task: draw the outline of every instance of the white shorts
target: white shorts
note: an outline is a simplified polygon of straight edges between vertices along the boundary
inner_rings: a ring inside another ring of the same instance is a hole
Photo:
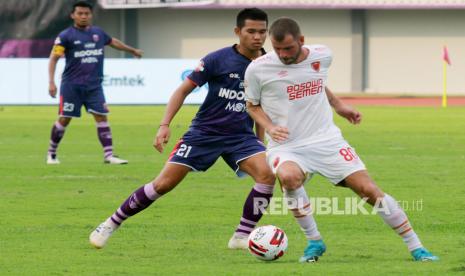
[[[309,175],[308,180],[310,179],[312,174],[317,173],[325,177],[334,184],[338,184],[348,176],[354,172],[367,169],[354,150],[343,137],[333,138],[333,139],[300,146],[284,145],[272,148],[267,150],[267,160],[275,175],[279,166],[286,161],[291,161],[297,163],[304,173]]]

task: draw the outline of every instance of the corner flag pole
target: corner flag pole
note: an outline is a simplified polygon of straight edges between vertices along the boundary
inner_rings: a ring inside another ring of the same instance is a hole
[[[447,107],[447,63],[445,60],[443,63],[443,86],[442,103],[442,107]]]
[[[447,46],[444,46],[443,49],[443,86],[442,103],[442,107],[445,108],[447,107],[447,65],[451,65],[451,64],[448,52]]]

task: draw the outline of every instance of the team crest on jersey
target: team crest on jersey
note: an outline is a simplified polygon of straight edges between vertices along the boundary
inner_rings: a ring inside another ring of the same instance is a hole
[[[320,69],[320,62],[318,61],[316,62],[311,63],[311,65],[312,69],[318,72]]]
[[[93,36],[92,37],[94,42],[98,42],[99,41],[99,37],[98,34],[93,34]]]
[[[204,64],[203,60],[200,60],[199,64],[197,66],[194,70],[196,72],[203,72],[204,70]]]

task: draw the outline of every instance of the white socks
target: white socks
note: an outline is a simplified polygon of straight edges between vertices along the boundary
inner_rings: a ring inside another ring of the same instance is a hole
[[[302,185],[301,187],[295,190],[285,190],[284,193],[289,208],[293,214],[299,224],[307,239],[312,240],[318,240],[322,238],[317,228],[316,222],[313,217],[311,205],[309,199],[305,190]]]
[[[396,233],[400,235],[410,251],[412,251],[418,248],[423,247],[418,237],[412,228],[408,219],[405,213],[398,204],[394,198],[387,194],[385,194],[382,203],[381,210],[378,211],[378,213],[383,219]]]

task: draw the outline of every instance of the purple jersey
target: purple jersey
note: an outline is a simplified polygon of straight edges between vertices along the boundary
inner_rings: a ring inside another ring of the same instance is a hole
[[[73,26],[62,31],[56,39],[55,46],[63,46],[65,53],[66,63],[62,78],[63,82],[74,84],[100,84],[103,79],[104,46],[111,43],[112,38],[101,29],[95,26],[91,26],[85,29],[79,29]]]
[[[244,87],[244,77],[245,71],[251,60],[238,52],[234,46],[221,49],[209,54],[201,60],[199,66],[187,77],[199,87],[207,83],[209,87],[208,93],[203,103],[200,107],[193,121],[189,130],[190,134],[203,134],[216,136],[254,134],[253,129],[253,121],[246,111]]]

